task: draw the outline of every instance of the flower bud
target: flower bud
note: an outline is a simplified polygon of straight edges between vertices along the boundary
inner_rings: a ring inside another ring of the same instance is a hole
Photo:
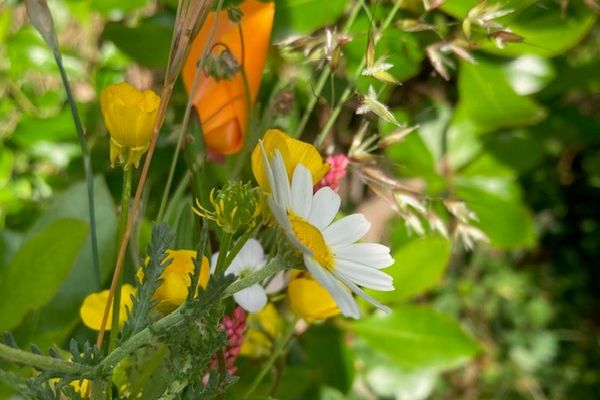
[[[137,167],[142,156],[147,150],[151,140],[161,98],[151,90],[140,91],[127,82],[109,85],[101,94],[101,107],[104,121],[110,136],[110,160],[113,167],[116,163],[124,164],[124,169],[128,169],[132,164]]]
[[[192,210],[199,216],[215,221],[224,231],[232,234],[241,228],[249,229],[255,226],[261,211],[261,202],[259,190],[249,183],[243,184],[237,181],[230,181],[221,190],[211,192],[210,201],[214,211],[211,211],[205,208],[196,199],[196,206]]]

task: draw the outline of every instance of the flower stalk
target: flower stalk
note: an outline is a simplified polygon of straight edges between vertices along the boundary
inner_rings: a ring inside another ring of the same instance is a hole
[[[117,237],[117,243],[121,243],[128,220],[132,183],[132,174],[133,168],[126,169],[123,169],[123,182],[120,207],[120,214]],[[123,281],[123,274],[121,270],[117,282],[116,290],[114,294],[113,309],[111,325],[111,331],[109,339],[109,351],[115,348],[119,330],[119,325],[121,297],[121,289]]]

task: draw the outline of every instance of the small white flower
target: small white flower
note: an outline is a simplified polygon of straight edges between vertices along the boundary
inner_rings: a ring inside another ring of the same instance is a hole
[[[242,278],[264,267],[266,263],[266,259],[261,245],[256,239],[249,239],[244,245],[226,270],[224,274],[231,274]],[[260,312],[268,302],[267,293],[263,287],[258,283],[233,294],[234,300],[244,309],[249,312]],[[219,253],[217,251],[212,258],[212,265],[211,274],[217,261]]]
[[[290,241],[303,255],[305,266],[312,275],[331,295],[344,315],[353,318],[358,318],[360,314],[357,304],[350,291],[355,293],[382,310],[389,311],[389,309],[364,292],[358,285],[377,290],[390,291],[394,289],[392,278],[380,270],[391,265],[393,261],[388,247],[375,243],[354,243],[366,234],[371,224],[359,213],[347,216],[338,221],[333,221],[340,208],[341,197],[329,187],[323,187],[313,195],[313,184],[311,174],[308,169],[301,164],[296,165],[290,185],[282,155],[277,149],[269,161],[261,142],[263,158],[272,193],[269,197],[269,202],[273,215]]]

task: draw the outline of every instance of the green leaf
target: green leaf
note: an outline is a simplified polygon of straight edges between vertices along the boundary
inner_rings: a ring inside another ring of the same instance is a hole
[[[52,299],[72,268],[88,234],[88,229],[85,223],[72,219],[60,219],[53,223],[41,232],[32,237],[20,248],[7,268],[1,270],[0,283],[0,292],[2,296],[0,300],[0,330],[9,330],[17,326],[28,312],[38,309]]]
[[[392,361],[405,369],[423,369],[442,370],[455,367],[470,359],[480,351],[478,344],[465,333],[455,321],[431,309],[410,305],[400,305],[393,308],[392,313],[385,315],[374,315],[349,324],[349,329],[366,341],[370,347],[384,354]]]
[[[370,293],[383,302],[396,302],[405,300],[422,293],[436,286],[441,278],[450,258],[451,250],[450,241],[440,236],[428,236],[415,239],[405,244],[393,253],[395,263],[384,271],[393,277],[395,290],[388,292],[374,291]]]
[[[468,206],[477,216],[478,220],[476,224],[489,238],[492,244],[501,248],[517,248],[533,246],[536,238],[532,214],[522,203],[515,193],[518,189],[516,183],[504,180],[492,181],[483,177],[479,179],[456,179],[456,195],[466,201]]]
[[[344,343],[343,334],[335,327],[329,324],[314,325],[307,333],[301,336],[300,343],[306,353],[306,363],[304,366],[310,371],[314,382],[319,386],[327,385],[345,393],[349,391],[352,385],[354,376],[353,355],[348,350]]]
[[[482,132],[487,132],[502,128],[517,127],[537,123],[545,117],[546,113],[544,109],[529,97],[519,96],[511,86],[503,69],[503,63],[488,57],[479,56],[476,64],[461,61],[458,86],[459,90],[459,102],[457,108],[457,114],[465,113],[480,127]]]
[[[15,333],[23,343],[35,342],[43,347],[66,338],[74,326],[79,320],[79,308],[86,295],[99,290],[96,283],[92,260],[91,235],[89,235],[77,260],[74,267],[58,292],[51,302],[37,312],[30,314]],[[110,275],[114,264],[116,242],[117,220],[113,200],[103,177],[97,177],[94,181],[95,202],[98,243],[102,282],[106,282]],[[45,229],[55,221],[65,218],[71,218],[76,219],[89,226],[89,222],[87,202],[87,188],[85,182],[78,182],[56,197],[44,214],[37,220],[28,233],[30,237]]]
[[[161,68],[165,67],[168,59],[172,33],[172,22],[167,21],[157,18],[144,20],[134,27],[129,27],[119,23],[110,23],[106,24],[102,37],[111,41],[122,51],[136,62],[143,66],[151,68]]]
[[[91,0],[91,8],[96,10],[107,16],[123,16],[126,12],[134,10],[144,6],[149,3],[149,0],[129,0],[125,1],[119,0]]]
[[[333,24],[342,14],[347,4],[347,0],[330,0],[326,1],[314,0],[275,0],[275,17],[272,37],[274,41],[280,41],[290,36],[295,35],[309,34],[320,28]]]

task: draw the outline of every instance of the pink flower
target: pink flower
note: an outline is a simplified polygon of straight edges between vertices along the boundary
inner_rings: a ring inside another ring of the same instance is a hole
[[[326,160],[330,165],[330,169],[322,180],[315,185],[315,191],[325,186],[329,186],[335,191],[337,191],[342,180],[345,177],[347,168],[349,161],[347,157],[343,154],[339,154],[327,157]]]
[[[240,351],[244,338],[244,332],[246,328],[246,315],[243,309],[238,306],[234,311],[231,316],[225,314],[221,323],[221,328],[226,332],[228,339],[228,343],[224,350],[225,366],[229,374],[233,375],[237,370],[235,363]],[[215,354],[212,360],[210,368],[218,368],[218,360]],[[204,384],[208,383],[209,374],[207,372],[203,377]]]

